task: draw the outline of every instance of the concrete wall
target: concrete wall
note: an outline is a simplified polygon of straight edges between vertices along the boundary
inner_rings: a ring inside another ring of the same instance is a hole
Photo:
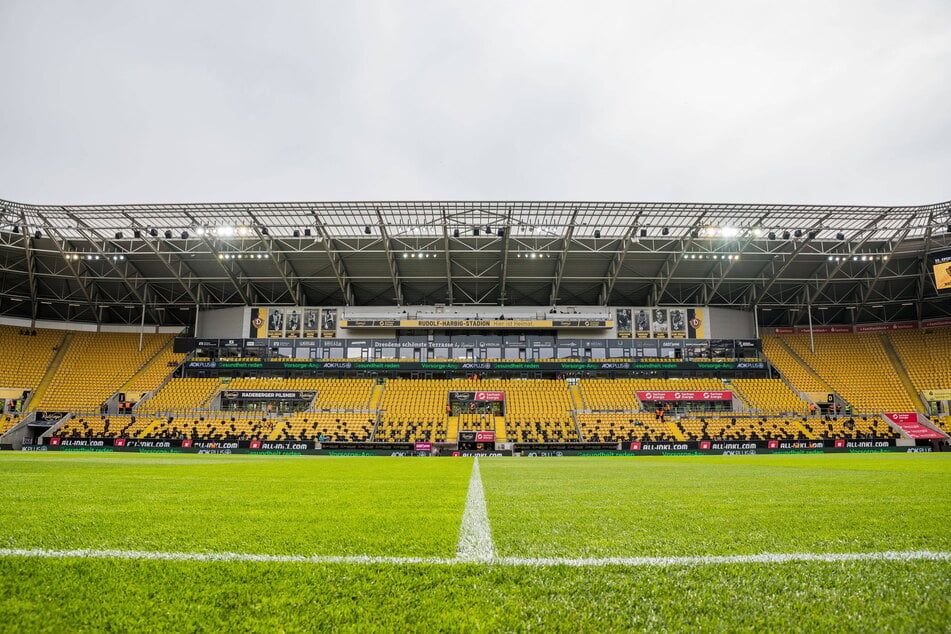
[[[184,329],[178,326],[160,327],[146,323],[144,329],[137,325],[125,325],[105,324],[98,326],[94,323],[85,322],[38,320],[34,324],[30,319],[10,317],[0,317],[0,324],[26,328],[38,328],[79,331],[94,332],[114,332],[137,333],[141,331],[145,333],[181,333]]]

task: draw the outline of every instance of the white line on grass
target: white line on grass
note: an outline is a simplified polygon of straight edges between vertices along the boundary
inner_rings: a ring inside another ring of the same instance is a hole
[[[459,540],[457,547],[457,559],[464,561],[482,562],[492,560],[495,555],[479,466],[478,458],[475,458],[471,474],[465,507],[460,528]]]
[[[933,551],[896,551],[853,553],[768,553],[749,555],[659,557],[555,558],[527,558],[515,557],[461,558],[399,557],[371,556],[278,555],[222,552],[216,553],[203,553],[84,549],[66,550],[0,548],[0,557],[19,557],[65,559],[97,559],[226,562],[337,564],[444,565],[484,564],[503,566],[536,567],[565,566],[585,567],[608,566],[642,567],[697,566],[737,564],[780,564],[802,562],[911,561],[920,560],[951,561],[951,552]]]

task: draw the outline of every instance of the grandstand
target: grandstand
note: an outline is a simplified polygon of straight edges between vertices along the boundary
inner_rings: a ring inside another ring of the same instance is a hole
[[[883,412],[906,412],[915,411],[921,407],[916,398],[900,381],[899,369],[889,358],[879,335],[872,333],[855,333],[851,334],[814,334],[816,342],[815,351],[810,350],[809,338],[807,334],[777,335],[803,362],[837,393],[841,395],[852,407],[854,411],[869,414],[877,414]]]
[[[61,364],[49,357],[45,390],[38,389],[39,403],[30,403],[26,412],[56,408],[71,413],[56,433],[67,439],[186,439],[206,441],[254,440],[365,443],[455,443],[461,430],[491,430],[497,443],[532,444],[801,440],[897,440],[903,436],[879,415],[887,411],[921,411],[897,377],[902,371],[917,379],[916,387],[941,388],[940,381],[927,383],[921,365],[893,366],[906,358],[924,359],[941,377],[949,363],[948,357],[928,354],[928,345],[943,341],[951,329],[901,332],[894,357],[886,354],[880,335],[858,333],[817,336],[816,354],[807,349],[802,335],[769,335],[763,351],[770,360],[777,349],[787,351],[773,367],[780,378],[626,378],[608,377],[492,378],[484,376],[430,379],[399,376],[372,378],[311,376],[183,376],[185,354],[171,352],[170,335],[144,337],[140,353],[137,338],[129,335],[43,331],[23,338],[43,348],[52,340],[62,341]],[[791,358],[855,408],[851,415],[819,414],[784,372]],[[238,409],[223,409],[228,394],[276,393],[304,394],[297,409],[270,409],[263,400]],[[131,385],[148,390],[130,412],[98,411],[99,405]],[[723,393],[734,395],[728,403],[653,400],[638,395]],[[459,401],[453,410],[451,394],[475,394],[492,393],[498,401]],[[839,363],[846,350],[859,351],[866,365]],[[101,372],[106,351],[120,351],[121,362]],[[3,416],[3,432],[13,428],[22,415],[10,413]],[[934,426],[947,430],[949,416],[936,416]],[[25,349],[24,357],[35,358],[41,353]],[[96,383],[76,379],[96,375]]]
[[[890,333],[886,335],[894,348],[901,364],[905,369],[912,384],[917,391],[940,389],[951,389],[951,366],[948,362],[948,352],[951,348],[951,328],[937,328],[921,331],[903,331]]]
[[[7,388],[15,388],[23,390],[33,390],[39,385],[51,361],[56,354],[66,334],[63,330],[38,329],[9,326],[0,326],[0,344],[4,353],[0,362],[0,386]]]
[[[951,330],[944,299],[908,263],[920,258],[926,237],[931,249],[947,246],[934,221],[949,205],[901,208],[780,206],[574,205],[570,214],[561,203],[449,203],[233,206],[43,207],[0,202],[21,225],[57,228],[32,239],[31,258],[49,263],[90,246],[93,236],[63,213],[93,217],[101,231],[134,235],[124,248],[151,302],[130,297],[138,289],[111,269],[86,279],[94,297],[121,297],[120,305],[85,305],[70,287],[40,276],[34,302],[7,302],[0,342],[9,353],[0,362],[0,392],[5,398],[0,437],[26,444],[67,440],[309,443],[404,447],[423,442],[458,449],[475,439],[501,450],[548,446],[622,449],[630,443],[878,441],[916,443],[921,431],[903,425],[948,429],[951,398]],[[493,287],[470,275],[487,247],[501,254]],[[230,225],[229,238],[207,243],[183,237],[198,221],[207,229]],[[635,264],[646,271],[664,271],[663,280],[647,287],[624,269]],[[415,243],[427,236],[444,241],[441,253],[422,253]],[[16,296],[16,269],[0,280],[0,296]],[[6,250],[23,255],[23,237],[8,227]],[[723,242],[716,227],[738,227],[742,242]],[[187,250],[190,274],[183,276],[168,264]],[[330,278],[296,278],[294,271],[333,270]],[[238,274],[248,287],[213,276],[211,269]],[[542,216],[551,244],[537,245]],[[807,299],[800,292],[803,277],[817,286]],[[64,306],[77,322],[56,319]]]
[[[139,336],[132,333],[105,333],[77,332],[65,336],[57,355],[53,360],[47,374],[49,379],[38,386],[30,406],[30,410],[53,410],[87,412],[97,411],[104,402],[134,378],[139,385],[155,387],[170,372],[167,362],[156,370],[146,367],[172,344],[173,336],[153,334],[144,335],[142,349],[138,348]]]

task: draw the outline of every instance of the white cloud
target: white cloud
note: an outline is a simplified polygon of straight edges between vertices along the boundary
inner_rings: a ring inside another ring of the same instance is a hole
[[[951,6],[946,2],[879,2],[853,1],[781,3],[743,2],[607,3],[506,2],[214,3],[4,2],[0,9],[0,84],[5,87],[0,120],[0,198],[57,203],[243,200],[443,199],[562,199],[914,204],[947,200],[951,157],[951,81]]]

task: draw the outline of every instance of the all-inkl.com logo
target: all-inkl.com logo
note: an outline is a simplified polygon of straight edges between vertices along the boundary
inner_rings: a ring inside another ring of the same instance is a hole
[[[181,447],[184,448],[191,448],[193,445],[193,441],[190,439],[183,439]]]
[[[778,449],[779,447],[779,441],[775,440],[769,440],[768,443],[767,448],[770,449]]]
[[[250,442],[250,449],[260,449],[261,447],[261,441],[257,440],[254,440]]]
[[[701,441],[699,447],[702,450],[707,450],[711,449],[711,442],[707,441]]]
[[[846,441],[843,439],[836,439],[834,442],[834,447],[837,448],[846,448]]]
[[[126,445],[126,439],[124,438],[116,438],[114,441],[113,445],[116,447],[125,447]]]
[[[630,446],[630,450],[633,451],[637,451],[641,450],[641,444],[642,443],[634,441],[636,442],[631,442]]]

